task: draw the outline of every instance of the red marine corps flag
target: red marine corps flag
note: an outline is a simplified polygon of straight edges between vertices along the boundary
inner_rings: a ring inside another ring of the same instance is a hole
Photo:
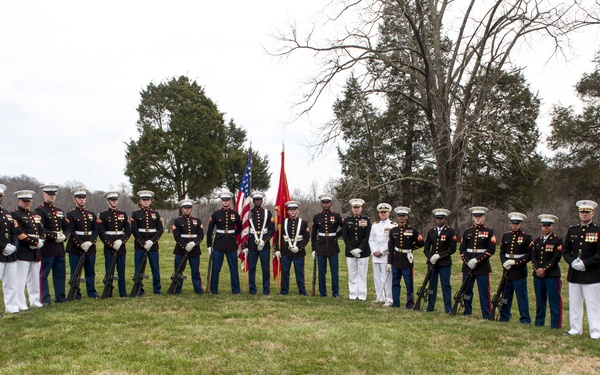
[[[251,197],[250,199],[251,183],[252,159],[252,151],[250,146],[248,160],[237,194],[236,201],[236,209],[239,215],[242,223],[242,231],[237,237],[238,249],[241,249],[248,239],[249,233],[249,217]],[[244,253],[240,251],[238,257],[242,262],[242,268],[246,273],[248,270],[248,265]]]
[[[276,224],[277,222],[275,233],[273,237],[273,241],[274,249],[280,250],[282,246],[282,242],[281,229],[283,221],[288,217],[285,203],[291,200],[284,166],[284,149],[282,149],[281,156],[281,165],[280,178],[278,190],[275,204],[276,218]],[[274,280],[277,280],[280,270],[280,260],[275,256],[273,256],[273,272]]]

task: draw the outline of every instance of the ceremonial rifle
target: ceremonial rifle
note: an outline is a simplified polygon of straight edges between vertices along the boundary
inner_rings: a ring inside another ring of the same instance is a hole
[[[313,259],[313,270],[312,287],[311,296],[315,296],[316,279],[317,271],[317,257],[315,253],[315,257]]]
[[[420,287],[417,292],[417,298],[414,306],[414,310],[421,311],[421,301],[428,302],[428,295],[432,295],[433,291],[430,289],[428,287],[433,274],[433,265],[430,265],[422,285]]]
[[[508,270],[504,269],[502,277],[499,285],[497,290],[492,299],[491,304],[491,312],[489,318],[492,321],[500,319],[500,313],[503,306],[507,303],[507,299],[505,297],[505,291],[508,280]]]
[[[175,271],[171,277],[172,282],[170,286],[167,291],[168,294],[175,294],[177,287],[182,284],[186,277],[183,273],[186,267],[187,262],[189,255],[189,251],[184,251],[184,254],[180,263]]]
[[[206,288],[208,288],[208,292],[209,294],[211,293],[210,288],[211,275],[212,261],[212,250],[211,253],[209,255],[208,267],[207,274],[207,284]]]
[[[460,288],[457,292],[454,297],[454,303],[451,310],[451,315],[456,315],[459,307],[464,307],[464,300],[471,300],[472,296],[466,295],[466,291],[468,286],[472,280],[474,276],[474,270],[470,268]]]
[[[109,265],[108,271],[103,279],[104,287],[101,297],[103,299],[112,297],[112,292],[114,289],[114,280],[118,280],[118,277],[114,275],[116,267],[117,261],[117,250],[112,250],[112,257],[111,261]]]
[[[129,296],[132,297],[138,297],[143,287],[143,279],[149,279],[148,275],[144,275],[146,267],[148,255],[148,250],[143,250],[143,253],[140,264],[133,277],[134,284],[132,288],[131,292]]]
[[[80,282],[82,281],[81,276],[84,267],[85,261],[85,253],[80,255],[79,260],[75,269],[71,276],[69,281],[70,289],[67,296],[67,301],[73,301],[80,292]]]

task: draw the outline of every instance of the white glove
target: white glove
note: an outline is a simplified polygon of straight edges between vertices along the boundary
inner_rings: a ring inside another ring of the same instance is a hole
[[[283,240],[287,242],[288,240],[289,242],[289,237],[287,235],[283,235]]]
[[[88,241],[86,241],[82,243],[80,247],[85,252],[87,252],[92,245],[92,242]]]
[[[263,249],[265,245],[265,241],[261,239],[257,245],[259,251]]]
[[[62,243],[66,238],[66,237],[63,232],[62,232],[57,233],[57,234],[55,242],[58,243]]]
[[[212,247],[207,247],[207,251],[209,256],[210,256],[213,250]]]
[[[571,263],[571,267],[576,270],[579,271],[583,271],[585,270],[585,266],[583,262],[580,258],[577,258],[576,260]]]
[[[38,242],[38,243],[35,248],[38,249],[42,248],[44,245],[44,241],[43,239],[39,239]]]
[[[312,258],[314,259],[316,256],[316,251],[312,251]]]
[[[359,257],[360,257],[361,250],[357,248],[354,249],[350,251],[353,256],[358,258]]]
[[[477,259],[475,258],[468,260],[467,266],[471,269],[474,269],[477,265]]]
[[[290,246],[289,249],[291,252],[296,253],[300,250],[299,249],[297,246]]]
[[[440,256],[439,254],[433,254],[430,259],[430,263],[434,265],[439,260]]]
[[[113,243],[112,248],[115,250],[119,250],[123,243],[123,241],[119,239],[118,239]]]
[[[281,252],[279,251],[275,251],[274,255],[279,259],[281,258]]]
[[[189,242],[188,242],[185,247],[185,250],[188,252],[192,251],[192,250],[196,245],[197,244],[193,241]]]
[[[12,254],[16,251],[16,247],[13,245],[9,243],[9,245],[8,243],[3,251],[3,255],[8,256]]]
[[[412,264],[414,260],[414,257],[412,253],[407,253],[407,258],[409,262],[410,263]]]
[[[387,264],[386,266],[386,270],[387,272],[391,272],[392,270],[392,266],[391,264]]]
[[[152,247],[154,243],[153,241],[149,240],[148,240],[144,243],[144,247],[146,250],[150,250]]]
[[[515,260],[509,259],[510,260],[506,260],[503,264],[503,266],[506,270],[510,270],[510,269],[514,264],[515,266]]]
[[[244,248],[242,251],[245,257],[249,256],[248,255],[248,248]]]

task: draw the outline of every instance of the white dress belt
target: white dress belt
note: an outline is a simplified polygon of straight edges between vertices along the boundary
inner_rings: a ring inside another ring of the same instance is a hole
[[[218,229],[217,228],[216,233],[233,234],[235,233],[235,230],[224,230]]]
[[[123,235],[124,233],[124,231],[105,231],[105,234],[110,235]]]
[[[412,249],[402,249],[395,247],[395,249],[397,252],[404,253],[412,253]]]
[[[466,251],[466,252],[471,253],[484,253],[488,250],[486,249],[471,249],[467,248]]]
[[[141,228],[140,227],[139,232],[144,233],[153,233],[157,232],[157,229],[151,228],[153,229],[149,228]]]
[[[84,236],[92,235],[93,232],[91,231],[75,231],[76,236],[77,235]]]
[[[517,259],[525,257],[525,254],[506,254],[506,257],[509,259]]]
[[[197,234],[181,234],[181,237],[184,238],[196,238],[197,236]]]
[[[326,232],[319,232],[318,235],[324,237],[330,237],[337,236],[337,232],[332,233]]]

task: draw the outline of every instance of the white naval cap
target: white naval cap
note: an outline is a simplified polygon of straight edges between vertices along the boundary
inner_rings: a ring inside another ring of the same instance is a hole
[[[542,214],[538,215],[538,218],[542,224],[554,224],[557,220],[558,222],[558,217],[554,215],[548,214]]]
[[[5,185],[1,184],[0,185],[0,194],[3,195],[7,189],[7,187]]]
[[[469,210],[473,216],[480,216],[484,215],[489,211],[488,208],[481,206],[477,206],[469,208]]]
[[[353,207],[361,207],[363,206],[365,202],[363,199],[355,198],[349,200],[349,204]]]
[[[59,190],[59,186],[55,184],[45,184],[40,186],[40,189],[44,192],[48,193],[52,192],[56,192]]]
[[[521,223],[527,219],[527,216],[524,214],[517,212],[512,212],[507,215],[512,224],[516,224]]]
[[[226,200],[231,199],[233,198],[233,194],[231,192],[227,191],[221,191],[219,194],[219,198],[222,200]]]
[[[195,202],[187,197],[179,202],[180,207],[192,207]]]
[[[265,193],[261,191],[253,191],[250,196],[253,200],[256,199],[264,199],[265,197]]]
[[[115,191],[110,191],[112,192],[107,192],[103,195],[107,200],[114,199],[118,199],[120,197],[120,193]]]
[[[432,209],[432,214],[437,218],[444,218],[450,215],[450,211],[446,209],[442,208],[438,208],[433,210]]]
[[[32,200],[34,193],[35,195],[34,191],[30,190],[21,190],[14,193],[18,200],[19,199],[23,201],[28,202]]]
[[[87,196],[89,192],[88,190],[83,187],[78,187],[73,189],[72,188],[71,192],[74,197],[81,196]]]
[[[590,200],[581,200],[577,202],[576,203],[576,207],[577,205],[579,211],[583,211],[585,212],[590,211],[594,211],[594,209],[599,205],[595,202]]]
[[[391,205],[390,205],[386,203],[381,203],[376,206],[378,212],[390,212],[392,209]]]
[[[149,190],[140,190],[142,191],[138,191],[137,194],[139,197],[140,198],[153,198],[154,194],[155,196],[154,192],[153,192]]]
[[[401,206],[394,208],[394,210],[398,216],[404,215],[408,215],[411,213],[411,209],[407,207]]]
[[[333,195],[326,193],[325,194],[321,194],[318,198],[320,202],[332,202],[334,198]]]
[[[285,204],[288,209],[294,209],[299,208],[300,204],[301,206],[300,202],[296,201],[289,201],[285,203]]]

